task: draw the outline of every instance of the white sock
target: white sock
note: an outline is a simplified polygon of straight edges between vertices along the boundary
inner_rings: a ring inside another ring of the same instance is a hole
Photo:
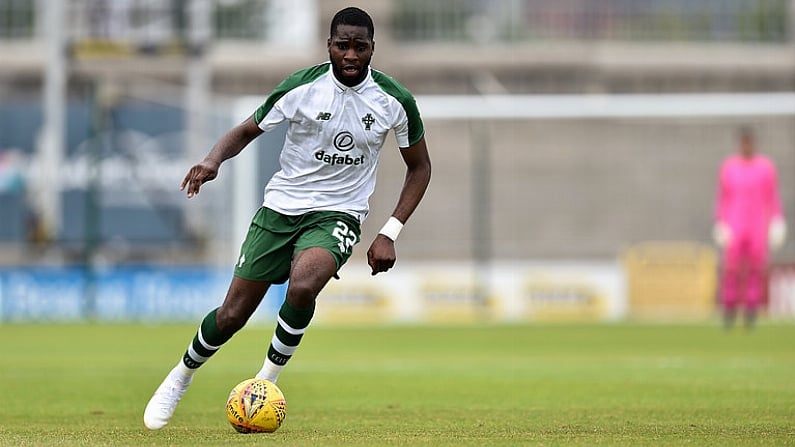
[[[255,378],[265,379],[270,381],[275,384],[277,380],[280,373],[284,367],[284,365],[278,365],[266,358],[260,371],[256,374]]]
[[[185,365],[183,361],[180,361],[176,367],[173,369],[176,371],[185,379],[189,378],[193,376],[197,370],[198,369],[193,369],[189,368]]]

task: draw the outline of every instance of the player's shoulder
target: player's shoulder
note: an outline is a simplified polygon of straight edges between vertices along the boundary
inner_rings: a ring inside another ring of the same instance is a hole
[[[371,68],[371,76],[373,81],[378,87],[381,90],[385,93],[395,98],[402,103],[406,101],[414,101],[414,98],[411,92],[402,84],[399,81],[385,73]]]
[[[272,90],[263,104],[255,111],[254,119],[258,125],[279,101],[285,104],[293,104],[300,103],[304,95],[300,92],[307,90],[304,87],[311,85],[330,71],[330,63],[326,62],[298,70],[288,76]]]
[[[775,163],[771,157],[765,154],[760,154],[758,155],[759,159],[759,162],[768,169],[775,170]]]
[[[722,159],[720,164],[721,168],[726,169],[731,167],[739,162],[739,156],[735,155],[736,154],[732,154],[727,156],[726,156]]]
[[[276,89],[284,92],[289,91],[304,85],[310,84],[317,80],[323,76],[328,74],[330,70],[330,62],[325,62],[312,66],[303,68],[294,72],[286,77],[279,85]]]

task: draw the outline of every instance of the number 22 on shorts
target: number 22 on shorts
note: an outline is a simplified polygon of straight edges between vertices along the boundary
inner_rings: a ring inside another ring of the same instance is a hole
[[[332,235],[339,240],[338,246],[343,254],[349,254],[352,248],[357,242],[357,238],[356,233],[349,228],[348,225],[341,221],[336,221],[337,227],[334,228]]]

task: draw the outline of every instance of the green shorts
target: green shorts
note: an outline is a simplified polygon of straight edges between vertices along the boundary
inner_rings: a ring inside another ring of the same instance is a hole
[[[284,215],[265,207],[261,207],[253,218],[235,266],[234,275],[244,279],[270,282],[274,284],[284,283],[289,277],[291,262],[295,254],[305,249],[316,247],[322,247],[329,251],[335,259],[338,270],[349,259],[354,245],[359,242],[361,233],[359,221],[353,216],[342,212],[330,211],[317,211],[295,216]]]

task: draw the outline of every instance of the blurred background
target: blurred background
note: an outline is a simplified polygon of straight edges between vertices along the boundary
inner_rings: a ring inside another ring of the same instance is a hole
[[[631,319],[713,319],[719,258],[711,239],[719,162],[737,149],[737,128],[749,125],[756,133],[760,150],[776,161],[786,221],[795,223],[795,0],[377,0],[365,2],[326,0],[0,0],[0,321],[194,321],[222,301],[247,224],[261,201],[264,183],[276,169],[284,128],[262,136],[237,158],[224,165],[218,178],[190,201],[178,189],[186,170],[204,156],[222,133],[251,114],[276,84],[293,71],[325,60],[329,21],[336,11],[351,4],[367,9],[376,24],[374,67],[394,76],[417,96],[435,171],[426,198],[401,235],[396,270],[370,278],[364,255],[371,239],[394,208],[405,172],[392,137],[383,152],[377,188],[358,251],[322,296],[318,319],[331,322],[608,321]],[[773,255],[766,316],[778,319],[795,318],[795,245],[791,241]],[[269,322],[285,288],[274,287],[259,316]]]

